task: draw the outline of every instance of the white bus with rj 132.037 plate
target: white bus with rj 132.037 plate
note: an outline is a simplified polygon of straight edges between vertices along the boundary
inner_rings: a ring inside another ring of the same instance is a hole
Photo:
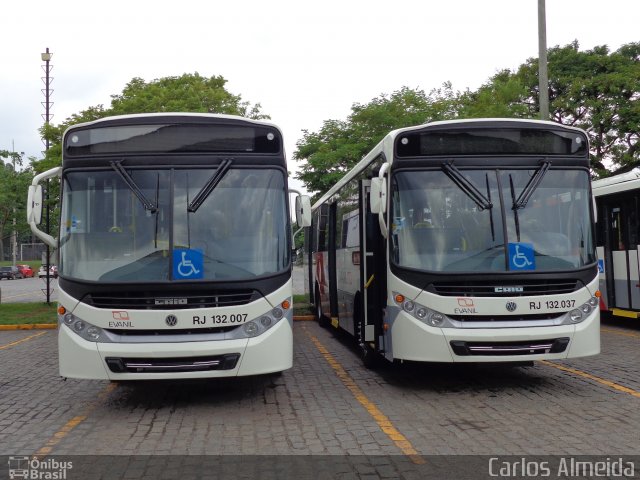
[[[393,131],[312,206],[312,225],[307,231],[307,286],[321,323],[345,330],[356,338],[368,366],[378,358],[427,362],[525,362],[596,355],[600,350],[598,271],[595,247],[587,136],[583,131],[554,123],[531,120],[483,119],[439,122]]]
[[[168,113],[112,117],[73,126],[65,132],[62,142],[62,166],[36,176],[29,191],[27,218],[34,233],[59,251],[59,364],[62,377],[121,380],[195,378],[277,373],[292,367],[292,242],[289,214],[286,164],[281,131],[273,124],[224,115]],[[55,239],[38,229],[42,208],[41,180],[60,176],[61,180],[61,216],[59,237]],[[296,196],[300,224],[310,221],[309,197]]]

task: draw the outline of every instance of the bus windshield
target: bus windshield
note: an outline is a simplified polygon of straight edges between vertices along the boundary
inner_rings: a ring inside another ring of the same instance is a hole
[[[166,169],[128,168],[126,172],[136,188],[132,188],[116,170],[68,172],[63,179],[63,208],[61,224],[60,275],[77,280],[109,282],[197,281],[240,280],[281,272],[290,266],[284,174],[278,169],[230,168],[207,194],[197,211],[190,211],[189,206],[216,172],[216,168]],[[157,208],[149,210],[140,199],[140,194]]]
[[[538,168],[526,169],[482,169],[460,170],[466,181],[479,191],[492,208],[483,208],[444,170],[400,171],[393,176],[392,191],[391,259],[397,266],[436,272],[548,271],[570,270],[593,264],[596,260],[590,216],[589,175],[585,169],[549,169],[545,172]]]

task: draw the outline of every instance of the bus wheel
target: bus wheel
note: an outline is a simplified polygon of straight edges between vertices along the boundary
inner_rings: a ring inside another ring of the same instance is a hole
[[[380,358],[378,354],[370,345],[365,343],[361,343],[360,346],[361,354],[361,358],[364,366],[368,369],[375,370],[380,366]]]
[[[320,327],[327,328],[329,323],[327,317],[323,315],[322,310],[320,296],[318,288],[316,287],[315,299],[316,315],[317,320]]]

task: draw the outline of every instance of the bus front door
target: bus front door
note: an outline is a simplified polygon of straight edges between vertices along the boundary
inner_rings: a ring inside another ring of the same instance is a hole
[[[370,212],[370,180],[360,180],[360,218],[362,218],[360,234],[361,278],[360,292],[362,292],[360,305],[362,310],[359,315],[361,320],[361,327],[358,338],[363,351],[365,364],[373,357],[372,352],[383,353],[384,348],[381,343],[382,331],[383,310],[386,300],[386,272],[385,261],[386,255],[384,239],[381,234],[377,215]]]

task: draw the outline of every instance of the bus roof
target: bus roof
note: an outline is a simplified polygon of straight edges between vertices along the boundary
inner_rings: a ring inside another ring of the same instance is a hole
[[[227,120],[241,122],[245,122],[249,124],[272,127],[280,131],[278,126],[270,122],[260,120],[256,120],[236,115],[207,113],[189,112],[157,112],[155,113],[144,113],[121,115],[108,116],[96,120],[72,125],[65,131],[64,136],[70,130],[78,128],[85,128],[85,127],[111,123],[120,123],[125,124],[134,121],[131,123],[140,123],[141,120],[153,119],[155,121],[174,119],[173,120],[191,118],[189,119],[216,120]]]
[[[316,210],[349,182],[358,175],[383,153],[387,155],[386,161],[393,164],[393,148],[395,140],[398,136],[407,132],[455,127],[463,128],[465,126],[482,127],[482,126],[498,128],[502,127],[529,126],[536,128],[547,127],[559,130],[572,130],[586,136],[584,131],[579,128],[565,125],[555,122],[532,119],[500,118],[480,118],[476,119],[460,119],[437,121],[393,130],[389,133],[367,154],[312,206],[312,210]]]
[[[593,195],[598,196],[607,195],[640,188],[640,170],[638,169],[625,173],[602,179],[593,181],[592,186]]]

